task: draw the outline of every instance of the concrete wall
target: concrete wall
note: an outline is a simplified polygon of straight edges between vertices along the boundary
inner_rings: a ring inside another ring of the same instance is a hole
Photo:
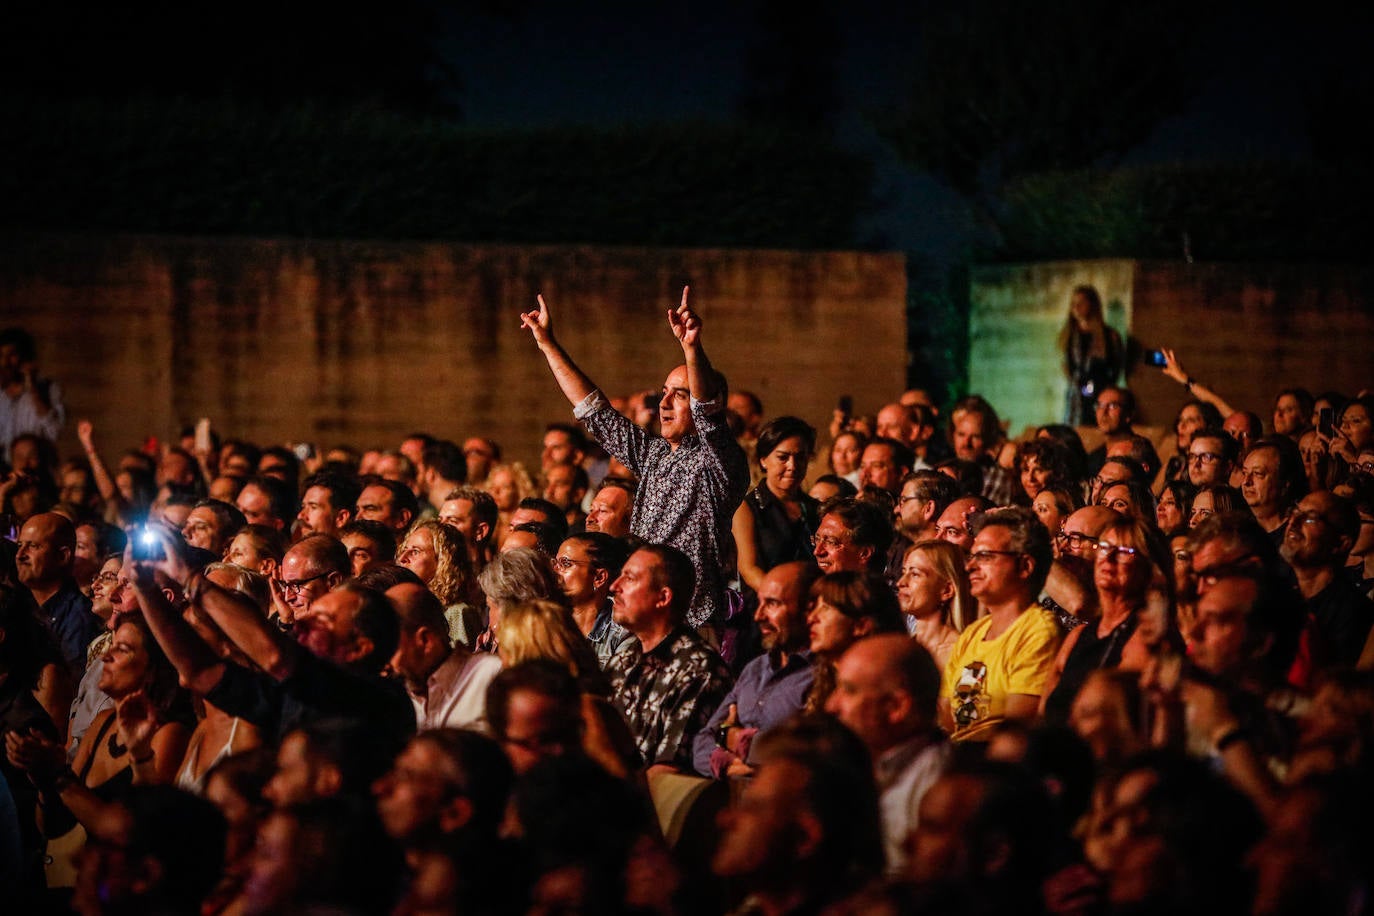
[[[711,357],[736,387],[758,391],[770,416],[791,411],[823,427],[839,392],[853,393],[858,410],[870,412],[904,386],[906,273],[902,255],[829,252],[671,250],[167,238],[13,239],[0,251],[0,324],[23,324],[39,338],[41,371],[63,383],[70,415],[62,451],[73,449],[75,417],[91,417],[110,451],[154,434],[164,438],[204,414],[221,432],[266,442],[294,440],[392,447],[415,428],[452,438],[485,433],[503,442],[515,458],[534,460],[543,423],[571,415],[517,316],[541,290],[552,307],[558,336],[589,374],[612,394],[657,387],[681,355],[664,315],[690,281]]]
[[[970,294],[970,390],[984,395],[996,408],[1014,437],[1025,427],[1062,421],[1065,408],[1065,383],[1056,341],[1067,317],[1072,290],[1081,284],[1095,285],[1102,298],[1106,320],[1125,337],[1131,323],[1135,263],[1126,259],[980,267],[973,270]]]
[[[1141,348],[1172,347],[1188,372],[1217,391],[1236,408],[1254,411],[1269,424],[1273,396],[1283,387],[1301,385],[1313,391],[1332,389],[1353,393],[1374,384],[1374,269],[1328,265],[1195,264],[1123,260],[987,266],[972,272],[970,388],[985,394],[1009,419],[1013,435],[1025,427],[1062,419],[1064,381],[1058,366],[1055,337],[1065,317],[1072,286],[1093,282],[1102,294],[1110,323],[1134,338]],[[1142,424],[1169,429],[1177,410],[1188,398],[1186,391],[1156,368],[1137,365],[1128,370],[1127,381],[1145,410]]]

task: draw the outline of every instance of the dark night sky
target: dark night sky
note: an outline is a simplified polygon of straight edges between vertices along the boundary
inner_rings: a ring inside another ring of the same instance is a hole
[[[685,6],[617,2],[597,4],[594,14],[577,5],[536,1],[502,15],[467,12],[449,18],[443,47],[462,73],[464,120],[473,125],[524,126],[566,122],[614,123],[639,120],[731,117],[743,85],[752,24],[749,4],[704,0]],[[1309,152],[1303,129],[1302,78],[1364,33],[1339,16],[1298,17],[1244,8],[1208,26],[1203,43],[1212,73],[1188,110],[1161,123],[1150,139],[1125,157],[1126,164],[1189,160],[1303,157]],[[925,251],[938,259],[948,251],[961,204],[949,191],[896,159],[867,125],[866,114],[900,99],[923,16],[921,5],[854,0],[843,5],[840,16],[838,73],[843,105],[839,126],[846,145],[869,152],[877,163],[881,207],[864,230],[886,246]],[[1181,33],[1196,26],[1182,21]]]

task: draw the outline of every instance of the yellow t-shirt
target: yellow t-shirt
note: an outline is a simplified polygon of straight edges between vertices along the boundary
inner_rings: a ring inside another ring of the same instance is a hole
[[[1014,694],[1041,696],[1052,671],[1062,635],[1053,613],[1034,603],[1019,615],[1007,630],[994,639],[984,639],[992,619],[984,615],[963,631],[951,654],[943,675],[942,695],[949,700],[955,724],[953,739],[988,738],[988,727],[1003,719],[1007,696]]]

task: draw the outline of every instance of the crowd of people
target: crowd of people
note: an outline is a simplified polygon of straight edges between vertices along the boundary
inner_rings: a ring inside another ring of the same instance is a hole
[[[198,423],[167,444],[113,451],[89,421],[73,422],[82,453],[63,457],[54,443],[67,423],[60,387],[37,370],[35,340],[18,327],[0,331],[0,502],[10,537],[0,540],[0,905],[14,913],[374,914],[735,913],[1358,914],[1374,910],[1374,845],[1364,820],[1374,801],[1374,396],[1272,391],[1272,418],[1238,411],[1166,350],[1164,370],[1190,397],[1161,441],[1137,432],[1135,397],[1117,381],[1121,341],[1104,326],[1096,292],[1077,290],[1063,337],[1073,425],[1047,425],[1010,442],[993,405],[975,394],[943,406],[918,389],[902,393],[869,418],[838,409],[823,431],[730,387],[706,355],[702,320],[685,291],[666,319],[683,357],[654,396],[613,397],[596,386],[560,342],[544,299],[518,320],[573,410],[546,428],[537,474],[503,457],[503,442],[415,432],[390,450],[249,443]],[[416,416],[416,428],[448,427],[447,418]]]

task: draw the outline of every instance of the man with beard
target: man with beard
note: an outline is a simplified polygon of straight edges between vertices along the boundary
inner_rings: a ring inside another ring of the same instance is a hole
[[[1288,522],[1281,553],[1295,572],[1313,634],[1314,659],[1319,667],[1349,666],[1357,663],[1374,621],[1374,605],[1342,571],[1359,529],[1358,513],[1350,502],[1327,491],[1319,491],[1309,494],[1299,501]]]
[[[313,534],[323,534],[338,538],[341,529],[351,521],[360,492],[359,482],[354,478],[330,471],[322,471],[306,479],[302,487],[301,509],[297,516],[297,538],[302,539]]]
[[[699,775],[720,778],[752,775],[753,769],[749,762],[749,749],[755,737],[791,717],[802,708],[813,677],[806,620],[809,589],[821,573],[813,564],[801,561],[778,565],[766,574],[758,589],[759,605],[754,615],[765,653],[746,664],[734,686],[693,741],[693,765]]]
[[[79,678],[85,668],[87,647],[102,630],[102,623],[91,611],[91,600],[81,593],[72,575],[76,542],[74,527],[68,519],[55,513],[44,513],[32,517],[24,523],[16,546],[15,563],[19,583],[29,591],[41,610],[40,616],[59,643],[63,657],[74,676]]]

